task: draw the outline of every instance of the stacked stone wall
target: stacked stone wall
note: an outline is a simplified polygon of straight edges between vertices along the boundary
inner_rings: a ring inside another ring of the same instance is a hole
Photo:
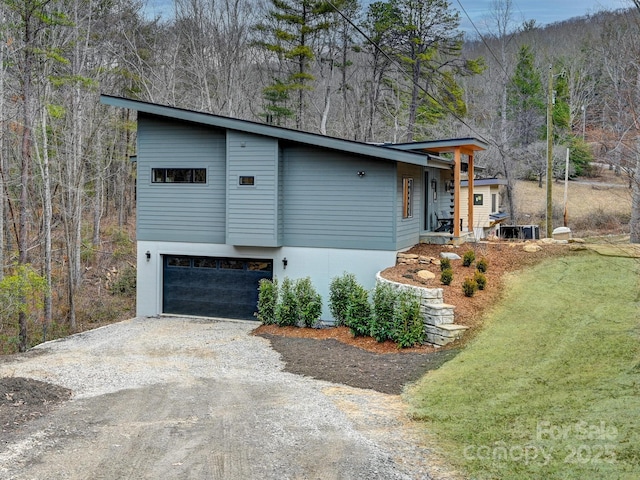
[[[454,324],[454,312],[455,306],[447,304],[443,302],[443,288],[427,288],[404,284],[385,279],[378,271],[376,278],[377,283],[384,283],[388,284],[397,291],[408,291],[420,298],[420,307],[424,323],[427,342],[436,345],[442,346],[461,338],[467,327]]]

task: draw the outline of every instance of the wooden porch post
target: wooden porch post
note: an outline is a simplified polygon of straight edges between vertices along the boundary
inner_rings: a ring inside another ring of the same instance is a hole
[[[454,238],[460,237],[460,213],[461,191],[460,183],[461,171],[461,148],[457,146],[454,150],[454,208],[453,231]]]
[[[474,208],[474,156],[473,152],[468,155],[468,221],[468,228],[470,232],[474,232],[473,228],[474,222],[473,212]]]

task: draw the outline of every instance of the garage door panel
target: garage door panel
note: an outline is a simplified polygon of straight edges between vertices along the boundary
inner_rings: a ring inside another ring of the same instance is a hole
[[[272,279],[272,260],[258,259],[238,259],[206,257],[165,256],[163,264],[163,313],[246,319],[255,319],[254,313],[257,309],[259,279],[265,278]]]

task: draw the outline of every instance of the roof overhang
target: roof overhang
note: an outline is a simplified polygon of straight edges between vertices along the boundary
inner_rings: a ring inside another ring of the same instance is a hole
[[[426,151],[406,151],[410,149],[394,149],[383,146],[347,140],[259,123],[174,107],[102,94],[100,98],[101,103],[106,105],[134,110],[142,113],[221,128],[255,134],[332,150],[369,157],[421,166],[425,167],[429,165],[429,156]]]
[[[458,138],[442,140],[414,142],[398,144],[386,144],[385,147],[406,151],[421,151],[433,154],[453,153],[457,150],[466,155],[472,155],[478,151],[486,150],[489,146],[487,142],[473,137],[466,137],[464,138]]]

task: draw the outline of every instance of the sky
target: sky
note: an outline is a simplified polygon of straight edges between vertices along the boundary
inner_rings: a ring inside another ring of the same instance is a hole
[[[537,25],[541,26],[565,20],[571,18],[595,13],[602,10],[613,10],[632,6],[632,0],[513,0],[514,20],[516,24],[520,24],[524,21],[535,19]],[[466,14],[481,32],[486,31],[487,16],[492,0],[450,0],[450,5],[461,13],[461,28],[466,31],[474,31],[473,27]],[[146,0],[145,12],[151,17],[158,15],[165,17],[171,17],[173,10],[173,0]],[[369,3],[373,0],[361,0],[362,3]]]
[[[632,6],[632,0],[512,0],[513,14],[513,21],[518,25],[525,21],[535,19],[537,25],[542,26],[573,18],[596,13],[603,10],[614,10],[622,8],[628,8]],[[465,30],[474,30],[468,16],[482,34],[485,29],[492,0],[451,0],[451,6],[461,12],[461,27]]]

